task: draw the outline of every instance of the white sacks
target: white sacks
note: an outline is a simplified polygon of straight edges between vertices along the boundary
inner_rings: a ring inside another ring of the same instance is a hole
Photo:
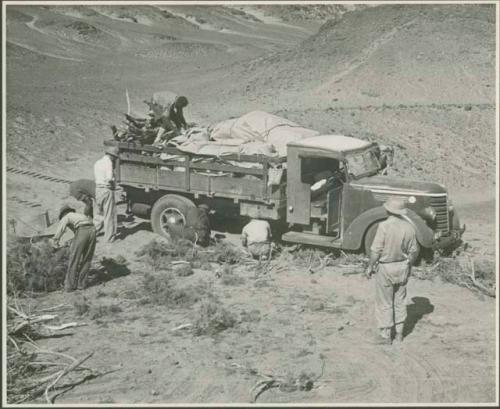
[[[277,152],[280,157],[286,156],[286,146],[289,142],[319,135],[317,131],[303,127],[291,121],[263,111],[252,111],[240,117],[227,120],[218,123],[214,126],[210,136],[215,141],[229,145],[242,145],[251,142],[259,142],[270,146],[262,149]],[[256,149],[256,143],[252,148]]]

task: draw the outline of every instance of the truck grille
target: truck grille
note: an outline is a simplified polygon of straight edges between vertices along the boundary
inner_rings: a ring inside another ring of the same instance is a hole
[[[431,205],[436,213],[436,229],[442,232],[443,235],[449,233],[449,218],[448,211],[447,196],[435,196],[431,198]]]

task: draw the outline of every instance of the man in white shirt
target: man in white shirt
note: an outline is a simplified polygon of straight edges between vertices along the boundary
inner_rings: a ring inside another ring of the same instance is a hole
[[[264,220],[253,219],[242,229],[241,241],[244,247],[247,247],[252,256],[261,260],[267,259],[270,255],[271,249],[271,245],[270,241],[271,237],[271,229],[269,223]]]
[[[115,185],[114,171],[115,163],[119,156],[119,150],[115,146],[107,148],[104,156],[95,163],[94,167],[94,171],[96,187],[96,206],[97,210],[96,221],[96,227],[98,232],[104,225],[104,240],[108,242],[112,242],[116,239],[117,229],[117,217],[115,199],[114,193]]]
[[[59,212],[59,223],[55,234],[53,238],[53,244],[59,247],[59,241],[68,227],[73,231],[74,235],[70,248],[70,253],[67,272],[64,285],[65,291],[70,292],[79,289],[85,289],[87,285],[87,277],[95,250],[96,240],[96,231],[91,217],[86,215],[76,213],[74,209],[67,205],[64,205]]]

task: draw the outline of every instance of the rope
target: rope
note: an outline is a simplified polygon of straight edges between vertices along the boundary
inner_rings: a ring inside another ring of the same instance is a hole
[[[68,184],[72,182],[69,180],[51,176],[42,174],[37,172],[33,171],[18,169],[11,167],[6,167],[7,172],[24,175],[38,179],[49,181],[57,183],[61,183]]]

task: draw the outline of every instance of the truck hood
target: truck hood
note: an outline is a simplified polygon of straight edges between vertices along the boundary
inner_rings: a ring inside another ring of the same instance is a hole
[[[424,193],[431,194],[446,194],[446,190],[444,186],[436,183],[419,181],[415,180],[390,176],[376,175],[378,176],[371,176],[352,181],[350,185],[355,188],[361,188],[367,190],[371,190],[379,192],[399,194],[420,194]]]

